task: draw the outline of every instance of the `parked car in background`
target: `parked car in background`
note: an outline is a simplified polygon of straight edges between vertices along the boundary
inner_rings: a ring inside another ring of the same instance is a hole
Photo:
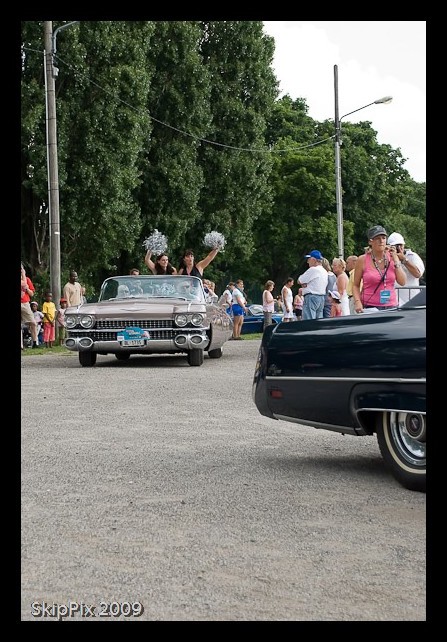
[[[102,285],[97,303],[82,303],[79,307],[67,308],[65,314],[67,334],[65,345],[68,349],[78,352],[80,364],[84,367],[94,366],[98,355],[114,354],[118,360],[127,360],[133,354],[171,354],[184,353],[190,366],[202,366],[205,352],[212,359],[219,359],[223,353],[223,345],[232,335],[232,320],[221,307],[207,300],[200,278],[185,276],[125,275],[107,278]]]
[[[349,435],[360,436],[376,434],[380,450],[385,463],[395,478],[406,488],[424,492],[426,488],[426,318],[425,289],[400,308],[342,317],[286,323],[266,328],[262,339],[253,381],[253,399],[260,413],[273,419],[296,423],[298,432],[301,424]]]
[[[244,317],[241,334],[259,333],[263,333],[264,315],[261,304],[252,304],[247,307],[247,313]],[[272,326],[282,321],[283,313],[274,313],[272,316]]]

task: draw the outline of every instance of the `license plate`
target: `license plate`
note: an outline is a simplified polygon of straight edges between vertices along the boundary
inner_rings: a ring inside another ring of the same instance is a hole
[[[121,343],[122,346],[144,346],[146,342],[144,341],[146,340],[123,340]]]
[[[136,347],[145,346],[150,337],[147,331],[137,327],[126,327],[123,331],[118,333],[117,339],[123,347]]]

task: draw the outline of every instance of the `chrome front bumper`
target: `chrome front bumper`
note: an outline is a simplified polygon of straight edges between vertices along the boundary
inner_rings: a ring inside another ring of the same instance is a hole
[[[65,347],[70,350],[75,351],[90,351],[102,353],[132,352],[145,353],[187,352],[194,349],[207,349],[209,342],[209,337],[204,333],[177,333],[173,339],[149,339],[144,346],[123,346],[120,341],[112,340],[105,341],[101,340],[94,341],[90,336],[85,336],[67,337],[65,340]]]

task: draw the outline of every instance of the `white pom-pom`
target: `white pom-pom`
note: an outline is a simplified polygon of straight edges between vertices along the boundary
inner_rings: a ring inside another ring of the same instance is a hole
[[[225,245],[226,241],[224,235],[216,231],[211,231],[205,235],[203,242],[204,245],[213,249],[218,249],[223,252]]]
[[[153,254],[157,255],[161,254],[165,252],[167,247],[167,240],[166,236],[160,233],[156,228],[153,233],[148,237],[144,240],[143,245],[146,249],[146,250],[150,250]]]

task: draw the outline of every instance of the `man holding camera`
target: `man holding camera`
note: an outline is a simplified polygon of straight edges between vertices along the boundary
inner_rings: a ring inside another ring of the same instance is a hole
[[[425,266],[420,256],[409,248],[405,249],[405,245],[404,236],[394,231],[388,238],[387,244],[396,248],[397,256],[401,263],[406,276],[406,282],[405,286],[400,286],[396,281],[395,286],[398,296],[398,303],[400,306],[419,293],[419,280],[422,276],[425,270]],[[417,289],[408,289],[412,287],[417,287]]]

